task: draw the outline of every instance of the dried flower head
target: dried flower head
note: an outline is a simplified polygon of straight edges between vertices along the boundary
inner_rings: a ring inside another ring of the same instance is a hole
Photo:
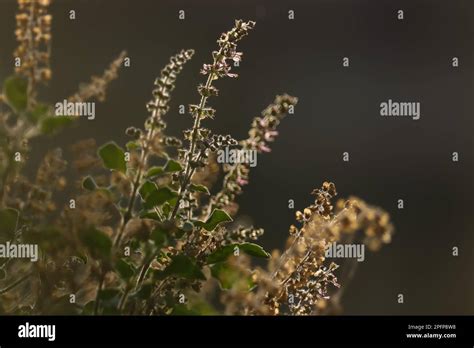
[[[68,101],[73,102],[83,102],[95,98],[101,102],[105,100],[107,88],[110,83],[118,77],[118,71],[122,66],[124,59],[126,56],[126,52],[122,51],[117,58],[112,61],[109,66],[104,72],[101,76],[92,76],[91,81],[86,84],[81,84],[78,91],[73,95],[68,98]]]

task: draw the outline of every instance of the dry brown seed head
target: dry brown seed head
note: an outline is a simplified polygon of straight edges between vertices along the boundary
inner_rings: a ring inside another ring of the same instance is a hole
[[[302,222],[304,220],[304,216],[302,212],[301,211],[297,211],[296,214],[296,220],[300,222]]]

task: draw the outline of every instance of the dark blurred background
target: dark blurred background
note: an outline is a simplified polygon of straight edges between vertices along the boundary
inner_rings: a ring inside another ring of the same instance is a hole
[[[218,81],[220,96],[210,101],[217,110],[216,119],[204,125],[218,132],[245,138],[251,120],[279,93],[285,92],[300,97],[295,114],[284,120],[271,154],[260,156],[244,195],[240,197],[241,213],[252,216],[255,225],[267,230],[262,242],[266,249],[281,248],[286,240],[288,227],[294,220],[294,210],[288,209],[288,199],[294,199],[297,210],[311,204],[310,191],[326,180],[335,181],[340,196],[356,195],[389,211],[396,227],[393,243],[374,254],[368,254],[348,288],[344,302],[346,314],[474,314],[473,193],[474,2],[470,0],[432,0],[376,1],[320,0],[316,1],[172,0],[58,0],[53,3],[53,79],[43,96],[53,104],[74,93],[79,83],[88,81],[91,74],[99,74],[122,49],[127,49],[132,67],[123,69],[118,80],[111,84],[106,103],[96,105],[96,120],[83,120],[58,136],[33,142],[32,162],[38,161],[48,148],[66,145],[91,136],[100,144],[113,139],[123,145],[127,139],[123,130],[130,125],[141,126],[146,116],[145,103],[149,100],[153,81],[170,56],[182,48],[195,48],[196,54],[179,78],[168,119],[170,133],[177,135],[192,124],[189,115],[178,115],[178,105],[198,102],[196,87],[203,79],[198,72],[202,63],[208,63],[218,35],[232,27],[235,18],[257,20],[256,29],[239,45],[245,56],[238,70],[239,78]],[[13,0],[0,0],[0,81],[12,72],[16,4]],[[379,115],[379,104],[388,100],[421,102],[421,119],[417,121],[402,117],[384,118]],[[453,151],[459,152],[460,161],[454,164],[450,158]],[[460,67],[452,68],[451,57],[459,57]],[[344,56],[350,57],[350,68],[341,67]],[[405,20],[397,21],[397,9],[404,10]],[[452,246],[459,246],[459,257],[452,257]],[[405,304],[397,304],[398,293],[404,293]],[[397,199],[405,200],[404,210],[397,209]],[[344,151],[350,152],[350,162],[342,162]],[[76,20],[70,20],[68,16],[71,9],[76,10]],[[288,10],[295,10],[295,20],[288,20]],[[186,20],[177,20],[181,8],[186,14]]]

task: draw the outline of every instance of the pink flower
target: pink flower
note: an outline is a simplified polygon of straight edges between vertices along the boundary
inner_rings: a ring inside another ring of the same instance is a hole
[[[258,151],[267,153],[272,151],[271,150],[271,149],[263,142],[258,145]]]
[[[278,131],[274,131],[270,130],[266,132],[265,131],[264,137],[266,141],[273,141],[275,137],[276,136],[278,135]]]
[[[239,186],[243,186],[248,184],[248,180],[246,180],[240,177],[238,177],[236,181],[237,182]]]

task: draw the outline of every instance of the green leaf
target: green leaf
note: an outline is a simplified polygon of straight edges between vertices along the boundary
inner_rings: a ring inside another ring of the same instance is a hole
[[[124,151],[114,142],[110,142],[99,148],[98,153],[102,160],[106,168],[119,171],[125,173],[127,168],[126,166],[125,155]]]
[[[218,280],[220,285],[221,289],[227,290],[233,288],[242,291],[248,291],[252,289],[255,285],[255,284],[250,273],[247,277],[240,271],[236,269],[227,262],[220,262],[210,267],[212,276]]]
[[[15,75],[10,77],[5,80],[3,88],[3,94],[5,95],[7,103],[17,112],[25,111],[28,103],[28,98],[27,94],[28,84],[27,80]]]
[[[97,229],[92,227],[82,233],[81,238],[83,242],[88,248],[92,255],[96,257],[107,258],[110,256],[112,246],[112,242],[109,236],[103,232]]]
[[[150,178],[155,177],[161,175],[165,173],[164,168],[159,166],[154,166],[149,169],[146,174],[146,178]]]
[[[38,103],[30,113],[29,111],[26,115],[31,122],[36,123],[41,120],[47,116],[51,116],[50,113],[50,108],[48,105],[44,104]]]
[[[171,160],[168,160],[164,167],[160,166],[155,166],[150,168],[147,172],[145,176],[147,178],[151,178],[162,175],[168,173],[170,173],[180,171],[183,169],[180,163],[174,160],[170,159]]]
[[[224,261],[226,261],[228,257],[234,253],[235,247],[242,251],[251,256],[267,258],[271,255],[265,251],[262,247],[256,244],[252,243],[234,243],[219,248],[212,253],[207,257],[207,263],[212,264]]]
[[[166,202],[170,202],[170,204],[174,198],[175,200],[178,196],[178,192],[174,191],[167,187],[162,187],[158,189],[157,190],[150,193],[145,200],[144,205],[145,209],[150,209],[156,206],[160,206]]]
[[[129,141],[128,143],[127,141],[126,148],[129,150],[135,150],[140,148],[140,146],[139,142],[135,141]]]
[[[90,176],[86,176],[88,177],[85,177],[82,183],[82,187],[87,190],[92,191],[94,191],[98,187],[94,179]]]
[[[95,301],[91,301],[84,305],[82,312],[83,315],[92,315],[94,313]]]
[[[42,133],[45,134],[49,135],[57,133],[58,131],[74,122],[74,118],[73,117],[63,116],[49,116],[45,118],[41,121],[41,123],[40,128]]]
[[[164,215],[165,216],[169,216],[169,215],[171,212],[171,204],[169,202],[165,202],[162,207],[163,208],[161,208]],[[173,207],[175,204],[177,203],[173,203]]]
[[[168,239],[167,236],[167,234],[164,229],[163,229],[159,226],[152,231],[151,235],[151,239],[154,241],[157,248],[160,248],[166,244]]]
[[[127,280],[133,276],[135,272],[135,270],[133,266],[122,259],[119,259],[116,264],[116,268],[121,277],[125,280]]]
[[[180,163],[174,160],[170,159],[169,159],[166,164],[164,168],[165,171],[168,172],[175,172],[180,171],[183,169]]]
[[[153,288],[153,284],[147,283],[145,284],[143,284],[143,285],[139,291],[131,295],[131,297],[137,298],[143,300],[149,299],[149,298],[151,295]]]
[[[10,208],[0,209],[0,242],[10,241],[14,238],[16,230],[18,218],[19,218],[19,213],[17,210]]]
[[[208,231],[212,231],[221,223],[233,221],[231,217],[223,210],[217,209],[215,209],[207,220],[206,222],[198,221],[195,222],[195,225],[202,227]]]
[[[99,297],[100,299],[105,301],[109,301],[113,299],[120,294],[120,290],[119,289],[109,288],[110,289],[105,289],[101,290]]]
[[[206,186],[198,184],[190,184],[189,187],[190,190],[192,191],[206,193],[204,194],[210,195],[209,189]]]
[[[206,279],[200,268],[196,264],[192,259],[185,255],[180,254],[172,257],[172,260],[170,264],[163,272],[163,276],[176,276],[188,279],[199,279],[204,280]]]
[[[174,306],[171,315],[180,316],[196,316],[201,314],[197,311],[191,308],[192,309],[188,308],[185,304],[178,304]]]
[[[156,184],[149,181],[147,181],[140,187],[139,192],[143,200],[146,200],[149,195],[153,192],[158,190]]]
[[[254,243],[241,243],[237,245],[239,249],[243,251],[247,254],[251,256],[265,258],[269,258],[270,254],[264,250],[261,246]]]

